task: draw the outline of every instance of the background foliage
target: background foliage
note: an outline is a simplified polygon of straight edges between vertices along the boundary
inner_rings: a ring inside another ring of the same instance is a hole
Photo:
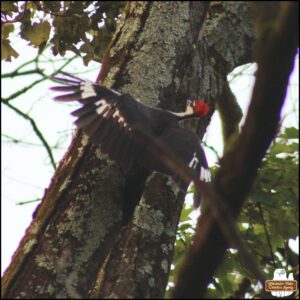
[[[85,65],[86,65],[92,60],[100,62],[104,52],[107,47],[116,28],[116,22],[126,1],[1,1],[1,58],[8,61],[19,55],[18,50],[13,48],[9,35],[14,32],[18,34],[22,39],[26,40],[34,47],[38,48],[39,54],[43,51],[48,42],[51,46],[51,49],[54,56],[59,55],[64,56],[67,50],[69,50],[82,57]]]
[[[247,202],[238,220],[238,226],[248,247],[254,252],[259,261],[261,269],[272,279],[275,268],[283,268],[293,273],[295,278],[299,278],[298,254],[294,253],[288,246],[289,239],[294,239],[298,236],[299,222],[299,163],[298,159],[299,141],[299,130],[294,127],[287,127],[274,141],[260,168],[257,179]],[[243,266],[236,249],[230,248],[209,289],[207,297],[214,299],[227,298],[260,298],[260,288],[256,279]],[[182,213],[177,235],[176,250],[173,261],[174,265],[170,274],[168,296],[172,288],[180,260],[191,240],[195,224],[190,215],[192,208],[186,206]],[[215,172],[218,167],[213,167]]]

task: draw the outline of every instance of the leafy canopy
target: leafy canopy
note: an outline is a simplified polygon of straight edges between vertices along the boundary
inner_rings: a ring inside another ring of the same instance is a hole
[[[121,11],[126,1],[1,1],[1,60],[11,61],[12,57],[18,57],[18,50],[13,48],[11,41],[11,34],[17,34],[23,39],[27,41],[41,53],[45,48],[47,44],[51,45],[52,54],[64,56],[68,50],[82,56],[85,66],[92,60],[100,62],[104,52],[108,45],[116,28],[116,24]]]

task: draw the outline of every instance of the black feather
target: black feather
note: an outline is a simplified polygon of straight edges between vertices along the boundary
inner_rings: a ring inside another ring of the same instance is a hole
[[[83,83],[83,80],[75,80],[77,81],[73,80],[59,77],[53,77],[54,80],[67,84],[75,85],[79,85],[82,81]]]
[[[78,92],[66,94],[64,95],[54,97],[54,100],[59,101],[70,101],[79,100],[81,95],[81,91],[78,91]]]
[[[89,114],[87,114],[77,119],[74,123],[79,129],[84,129],[88,126],[93,122],[99,118],[97,114],[93,113]]]

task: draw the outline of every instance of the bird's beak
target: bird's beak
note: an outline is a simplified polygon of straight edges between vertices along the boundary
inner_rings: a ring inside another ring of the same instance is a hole
[[[185,114],[188,115],[192,115],[194,114],[193,101],[189,99],[186,101],[186,107]]]
[[[191,107],[192,107],[193,101],[189,99],[187,100],[186,101],[186,108]]]

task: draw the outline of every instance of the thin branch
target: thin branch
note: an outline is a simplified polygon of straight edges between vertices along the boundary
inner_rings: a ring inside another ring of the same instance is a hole
[[[288,240],[285,239],[284,242],[284,257],[286,264],[287,267],[289,264],[289,251]]]
[[[14,177],[12,177],[8,175],[7,176],[6,174],[5,179],[8,179],[12,181],[23,185],[32,187],[33,188],[38,190],[39,191],[43,190],[43,187],[35,185],[31,183],[27,182],[23,180],[18,179]]]
[[[216,106],[218,110],[222,124],[222,128],[224,145],[224,152],[230,149],[231,145],[234,141],[234,139],[238,136],[239,132],[239,124],[242,118],[243,114],[234,94],[232,92],[228,82],[226,79],[223,86],[223,90],[217,102],[216,101]]]
[[[22,144],[32,146],[37,146],[41,147],[42,145],[40,144],[24,141],[13,137],[3,133],[0,135],[8,140],[5,141],[5,143],[7,143]]]
[[[39,56],[38,54],[36,57],[31,60],[28,61],[24,63],[18,67],[13,71],[12,70],[12,74],[14,72],[16,73],[26,66],[31,64],[31,63],[35,62],[36,58],[37,60]],[[4,78],[2,77],[7,75],[5,74],[1,74],[1,78]]]
[[[229,76],[228,82],[231,83],[237,78],[241,76],[246,76],[244,75],[253,76],[254,74],[252,72],[248,74],[246,74],[246,71],[251,68],[253,64],[251,63],[249,64],[247,64],[243,66],[242,67],[239,72],[237,72],[231,73],[231,76]]]
[[[54,169],[55,170],[56,170],[56,166],[54,158],[52,152],[51,148],[47,142],[43,135],[36,124],[35,120],[32,118],[27,114],[26,114],[11,104],[10,102],[1,100],[3,103],[13,110],[22,117],[30,122],[33,129],[36,134],[46,149],[47,152],[50,159],[50,161]]]
[[[22,205],[31,203],[40,201],[41,199],[40,198],[36,198],[36,199],[29,200],[17,202],[16,205]]]
[[[263,213],[262,207],[260,203],[257,203],[257,208],[258,206],[259,211],[262,221],[265,233],[266,238],[270,253],[271,257],[271,260],[274,267],[276,267],[276,264],[274,255],[273,251],[269,234],[267,230],[267,228]]]
[[[179,237],[180,243],[181,241],[185,248],[186,248],[187,245],[183,237],[182,238],[182,234],[180,234]]]
[[[2,79],[7,78],[12,78],[14,77],[28,75],[33,74],[37,74],[44,75],[44,70],[40,69],[32,69],[34,70],[22,71],[24,72],[15,71],[1,75]]]
[[[253,247],[250,246],[252,251],[259,257],[260,257],[263,262],[273,266],[272,258],[268,256],[266,256],[262,254],[257,250],[256,251],[256,247],[255,249],[256,245],[253,245]]]
[[[51,79],[52,80],[54,76],[60,72],[62,70],[76,58],[79,56],[77,55],[75,55],[72,57],[67,61],[60,67],[58,69],[48,76],[47,75],[47,79]]]
[[[22,144],[25,145],[39,147],[45,147],[41,144],[30,142],[15,138],[6,134],[3,133],[0,135],[8,140],[3,141],[6,143]],[[55,146],[51,146],[52,149],[65,149],[65,147],[61,147],[57,144],[53,145]]]
[[[219,153],[217,151],[214,147],[206,143],[206,141],[202,141],[202,144],[207,148],[211,150],[215,155],[218,161],[220,158]]]
[[[2,98],[1,101],[6,104],[7,103],[11,100],[18,97],[26,92],[41,82],[45,81],[47,78],[44,77],[40,79],[35,81],[31,84],[18,91],[14,93],[8,97],[6,98]]]

